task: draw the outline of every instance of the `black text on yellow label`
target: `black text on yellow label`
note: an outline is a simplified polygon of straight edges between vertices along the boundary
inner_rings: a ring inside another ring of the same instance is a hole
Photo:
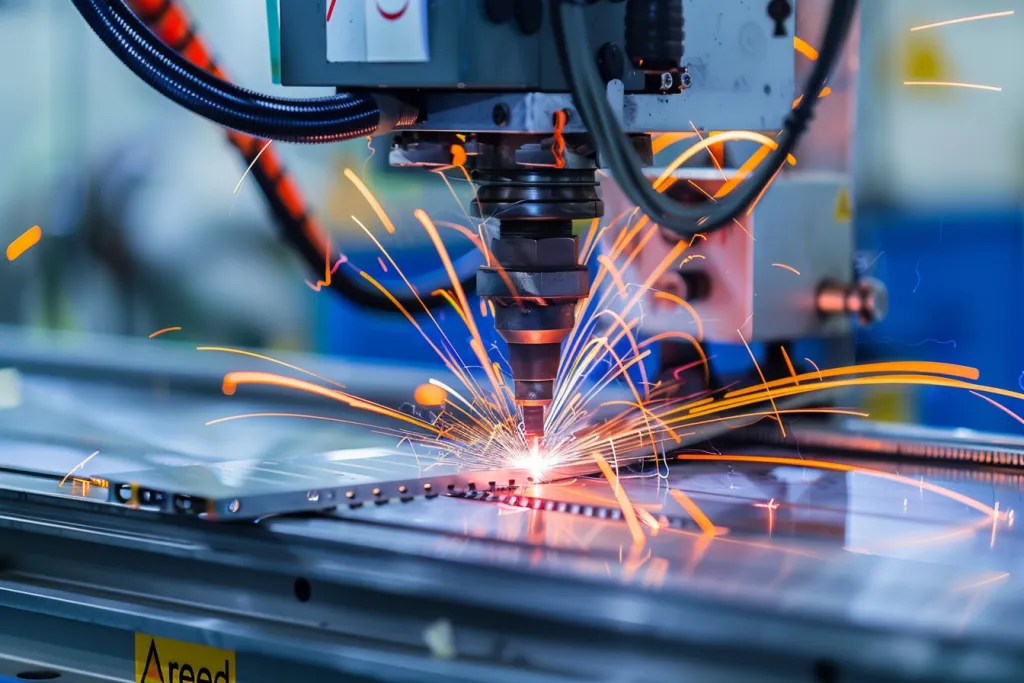
[[[235,652],[136,633],[134,654],[135,668],[134,680],[138,683],[236,683]]]

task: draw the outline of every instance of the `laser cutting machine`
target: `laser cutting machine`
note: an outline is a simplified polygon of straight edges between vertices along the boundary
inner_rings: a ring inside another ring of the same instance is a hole
[[[737,2],[728,12],[699,3],[628,0],[624,2],[353,2],[324,4],[319,0],[299,0],[279,5],[281,78],[285,85],[335,87],[345,92],[319,102],[287,103],[245,94],[196,67],[162,43],[144,39],[147,29],[123,3],[75,1],[93,28],[127,65],[166,95],[211,120],[260,137],[320,143],[357,136],[393,134],[390,158],[392,165],[442,168],[461,155],[478,186],[473,213],[497,221],[499,233],[492,246],[495,263],[479,270],[475,290],[495,306],[495,327],[508,344],[508,360],[527,438],[535,442],[544,436],[545,407],[551,402],[564,339],[574,326],[577,304],[589,294],[588,268],[581,264],[571,222],[601,217],[605,213],[596,176],[599,165],[608,169],[627,198],[680,240],[726,228],[762,193],[806,129],[828,73],[838,59],[855,10],[853,3],[837,2],[804,98],[793,108],[795,85],[792,49],[794,6],[790,1]],[[777,147],[755,173],[720,205],[684,204],[653,190],[640,168],[652,164],[651,133],[674,132],[685,124],[699,129],[783,130]],[[830,251],[829,282],[814,278],[814,286],[831,287],[820,303],[841,318],[859,308],[859,289],[852,281],[852,239],[837,238],[846,249]],[[144,18],[159,22],[166,3],[140,3]],[[304,250],[320,268],[316,245],[306,244]],[[350,284],[364,296],[372,296],[359,284]]]
[[[370,681],[642,681],[657,678],[788,681],[1017,680],[1023,663],[1018,633],[1004,626],[1022,600],[1012,508],[1020,505],[1024,444],[1018,439],[861,423],[791,423],[787,441],[764,429],[700,431],[667,471],[637,471],[608,483],[583,467],[554,482],[536,483],[525,470],[466,471],[351,437],[339,448],[335,421],[353,418],[343,409],[293,430],[226,422],[218,433],[193,430],[218,407],[223,365],[128,340],[0,340],[0,358],[23,374],[23,405],[0,420],[0,680],[285,681],[340,677]],[[285,101],[228,84],[174,1],[72,0],[90,26],[127,67],[169,98],[231,131],[291,244],[322,274],[325,244],[278,187],[282,172],[258,164],[259,140],[326,143],[367,135],[391,135],[391,164],[432,168],[465,163],[478,186],[475,215],[497,222],[493,264],[463,284],[494,304],[496,329],[505,339],[527,437],[541,440],[565,338],[590,285],[571,223],[635,207],[662,228],[629,275],[643,280],[647,262],[673,241],[708,236],[664,286],[702,312],[709,340],[787,342],[812,336],[848,343],[853,325],[885,315],[885,288],[856,276],[845,178],[785,174],[757,201],[802,137],[855,16],[856,2],[834,0],[811,76],[798,91],[792,50],[797,2],[790,0],[350,0],[284,0],[270,14],[280,26],[280,73],[284,85],[336,87],[337,96]],[[691,130],[703,134],[718,130],[782,131],[764,162],[729,193],[707,202],[739,169],[679,168],[674,192],[657,193],[651,135]],[[375,400],[425,372],[306,358],[289,360]],[[394,306],[338,270],[332,290],[382,311]],[[307,411],[255,392],[239,410],[250,415]],[[651,312],[645,332],[679,328],[675,314]],[[73,410],[74,423],[54,432],[53,414]],[[78,472],[83,444],[101,447]]]

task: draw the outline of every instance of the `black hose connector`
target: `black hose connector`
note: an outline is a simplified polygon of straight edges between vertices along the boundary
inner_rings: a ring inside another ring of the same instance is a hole
[[[155,37],[121,0],[71,0],[76,8],[95,33],[122,62],[146,83],[179,105],[217,124],[258,138],[296,143],[327,143],[369,135],[378,128],[381,112],[371,95],[343,93],[321,98],[289,99],[273,97],[247,90],[222,80],[193,65]]]
[[[628,0],[626,8],[626,52],[634,67],[648,74],[675,73],[681,69],[684,52],[685,28],[682,0]]]

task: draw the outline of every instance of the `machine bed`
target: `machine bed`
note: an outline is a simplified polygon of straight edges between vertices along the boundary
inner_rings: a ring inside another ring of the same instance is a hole
[[[0,414],[0,677],[58,675],[62,681],[139,681],[150,643],[166,656],[225,661],[238,680],[540,680],[742,680],[755,674],[766,680],[1016,680],[1024,659],[1014,620],[1024,606],[1019,578],[1021,535],[1012,513],[1022,503],[1018,470],[937,456],[925,444],[944,443],[982,463],[993,448],[1020,456],[1024,449],[1012,439],[863,425],[798,427],[789,445],[710,435],[711,443],[685,448],[668,468],[624,472],[620,483],[646,523],[644,545],[636,544],[611,484],[585,472],[554,483],[507,485],[508,473],[473,473],[484,485],[335,506],[333,510],[262,516],[257,522],[201,518],[111,503],[101,483],[76,492],[56,484],[85,455],[99,449],[80,479],[105,481],[144,465],[155,473],[234,462],[333,453],[350,467],[378,463],[379,438],[340,426],[301,422],[202,424],[227,413],[295,408],[262,397],[247,404],[215,395],[219,373],[238,364],[172,376],[155,364],[148,379],[68,373],[56,353],[47,368],[10,355],[5,364],[23,367],[23,406]],[[412,468],[398,479],[391,469],[378,480],[412,487],[437,474]],[[714,527],[709,532],[684,503],[695,503]],[[158,354],[170,368],[179,354],[170,348]]]

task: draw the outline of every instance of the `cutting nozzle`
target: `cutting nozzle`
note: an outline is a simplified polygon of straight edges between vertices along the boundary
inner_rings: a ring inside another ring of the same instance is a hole
[[[508,344],[508,359],[514,386],[514,399],[522,412],[524,434],[531,449],[539,448],[545,435],[546,410],[554,398],[555,383],[561,360],[561,345],[575,327],[576,305],[588,296],[590,287],[588,269],[579,262],[579,248],[572,229],[574,220],[595,218],[603,213],[593,166],[581,156],[578,168],[537,166],[521,167],[519,153],[522,144],[537,145],[536,152],[542,154],[548,143],[543,139],[521,139],[513,137],[495,143],[494,150],[477,155],[475,177],[479,187],[473,206],[475,215],[500,217],[498,236],[490,241],[490,262],[477,273],[477,293],[492,303],[495,329]]]
[[[545,436],[545,406],[541,405],[523,405],[522,410],[524,432],[527,442],[528,449],[532,453],[538,452]]]

